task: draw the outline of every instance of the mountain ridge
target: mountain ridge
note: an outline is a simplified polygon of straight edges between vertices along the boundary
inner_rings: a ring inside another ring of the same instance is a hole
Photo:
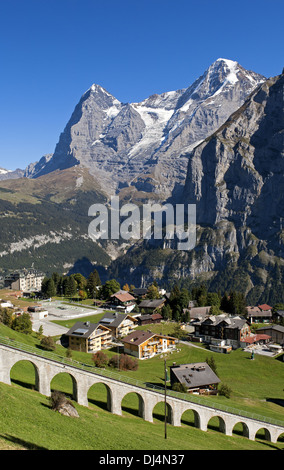
[[[16,257],[12,256],[8,228],[3,231],[0,251],[2,266],[7,267],[14,259],[20,264],[24,262],[24,253],[28,253],[50,272],[61,263],[65,272],[73,266],[80,270],[80,251],[86,259],[89,268],[100,265],[104,273],[121,281],[143,286],[155,280],[166,286],[177,282],[189,286],[202,282],[215,291],[237,288],[245,293],[252,304],[256,301],[271,302],[270,291],[277,292],[283,301],[281,284],[274,285],[275,278],[284,282],[283,217],[284,186],[283,149],[283,75],[260,81],[250,92],[254,78],[232,61],[221,59],[188,88],[152,96],[137,104],[122,104],[101,87],[94,85],[83,95],[57,145],[60,165],[72,163],[69,168],[59,169],[44,174],[44,170],[55,162],[54,155],[45,156],[38,167],[30,166],[30,177],[0,183],[0,218],[11,226],[19,208],[24,212],[20,222],[22,230],[12,239],[13,249],[27,239],[30,230],[29,219],[34,217],[33,212],[42,204],[38,226],[33,228],[33,237],[46,234],[45,245],[48,249],[27,247]],[[173,240],[140,240],[134,244],[114,241],[92,243],[87,239],[88,209],[91,204],[108,199],[115,191],[126,202],[168,201],[197,204],[197,245],[192,251],[178,251]],[[88,152],[91,145],[103,149],[99,159],[95,153],[95,171],[90,171],[86,163],[94,163]],[[191,133],[198,139],[204,123],[212,132],[191,147]],[[94,105],[101,118],[92,120]],[[239,107],[235,107],[241,93],[246,94]],[[79,160],[75,143],[79,146],[84,164]],[[50,228],[44,215],[45,210],[51,215]],[[61,238],[62,242],[58,252],[56,240]],[[234,109],[225,120],[231,105]],[[51,255],[56,247],[56,260]],[[245,81],[237,77],[246,75]],[[108,183],[111,174],[114,181]],[[248,88],[242,90],[244,82]],[[223,104],[225,109],[218,113]]]
[[[53,155],[26,169],[25,176],[34,178],[58,169],[62,169],[79,164],[86,167],[114,194],[124,187],[134,186],[137,191],[143,191],[147,180],[148,192],[158,193],[162,201],[176,193],[178,197],[186,177],[188,154],[195,146],[220,126],[243,102],[246,97],[265,77],[245,70],[236,62],[218,58],[189,88],[152,95],[139,103],[122,103],[99,85],[94,84],[85,92],[76,106],[69,121],[61,134]]]

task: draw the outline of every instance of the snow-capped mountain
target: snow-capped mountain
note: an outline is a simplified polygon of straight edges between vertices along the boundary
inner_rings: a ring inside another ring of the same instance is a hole
[[[0,180],[10,179],[14,179],[21,178],[24,174],[24,170],[19,169],[13,170],[15,171],[5,169],[1,167],[0,170]]]
[[[53,155],[27,168],[25,176],[34,178],[58,169],[63,169],[79,164],[89,169],[90,173],[97,177],[103,187],[108,187],[109,194],[127,186],[140,191],[155,193],[162,199],[166,199],[173,194],[177,196],[181,193],[185,181],[190,151],[224,123],[232,113],[240,107],[248,95],[265,80],[263,76],[246,70],[236,62],[225,59],[218,59],[188,88],[152,96],[139,103],[122,103],[100,86],[95,84],[91,86],[81,98],[57,144]]]
[[[152,96],[140,103],[125,104],[120,102],[100,86],[94,85],[83,95],[59,140],[53,155],[46,155],[36,164],[31,164],[26,171],[30,178],[1,181],[0,196],[1,236],[0,250],[1,266],[5,269],[13,269],[15,264],[24,267],[31,256],[39,268],[47,272],[81,272],[85,275],[98,267],[102,279],[117,278],[122,285],[130,279],[137,286],[147,285],[156,280],[165,286],[178,282],[187,287],[204,283],[213,291],[243,291],[249,304],[283,302],[284,263],[283,120],[283,75],[267,79],[245,70],[235,62],[219,59],[194,83],[188,88]],[[177,250],[175,240],[105,240],[94,242],[88,235],[89,220],[88,209],[94,202],[106,204],[111,191],[120,190],[120,201],[142,202],[157,199],[165,202],[168,196],[176,196],[173,202],[197,204],[196,247],[191,250]]]
[[[11,170],[7,170],[3,168],[0,168],[0,175],[4,175],[9,173],[10,171],[11,173]]]

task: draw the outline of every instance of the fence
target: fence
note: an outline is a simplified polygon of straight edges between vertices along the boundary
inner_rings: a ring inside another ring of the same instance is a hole
[[[32,355],[50,360],[59,363],[67,365],[71,367],[92,373],[144,389],[149,389],[162,394],[164,397],[164,387],[159,386],[138,380],[120,373],[86,364],[56,354],[52,352],[41,349],[40,351],[35,347],[10,339],[0,335],[0,343],[14,349],[25,352]],[[189,394],[177,392],[171,390],[167,388],[167,395],[171,397],[191,402],[209,408],[252,419],[265,423],[272,424],[280,426],[284,426],[284,421],[278,420],[246,411],[237,409],[217,402],[213,402],[211,398],[206,398]]]

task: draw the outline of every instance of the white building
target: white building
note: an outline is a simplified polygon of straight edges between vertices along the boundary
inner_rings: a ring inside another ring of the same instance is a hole
[[[4,282],[4,287],[10,288],[14,290],[20,290],[24,292],[38,292],[41,290],[42,282],[44,278],[44,273],[40,272],[33,268],[28,269],[18,270],[5,277]]]

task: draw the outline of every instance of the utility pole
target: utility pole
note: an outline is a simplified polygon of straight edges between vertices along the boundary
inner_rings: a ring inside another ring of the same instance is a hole
[[[166,358],[164,361],[164,370],[165,378],[164,376],[165,386],[164,399],[165,411],[164,409],[165,415],[165,439],[167,439],[167,375],[166,362]]]

